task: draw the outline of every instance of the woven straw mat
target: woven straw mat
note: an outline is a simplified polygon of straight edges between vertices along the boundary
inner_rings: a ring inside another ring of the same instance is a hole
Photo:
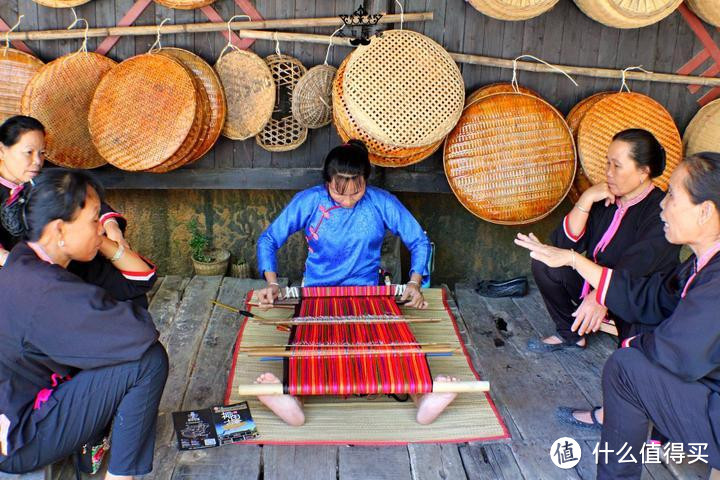
[[[285,55],[270,55],[265,60],[271,71],[276,85],[277,97],[273,114],[261,131],[256,136],[256,143],[267,151],[278,152],[293,150],[303,144],[307,138],[308,129],[298,123],[293,116],[291,107],[294,88],[301,77],[308,71],[298,59]],[[280,103],[289,100],[287,107]],[[288,95],[287,99],[282,97]]]
[[[196,113],[197,97],[191,73],[178,62],[168,57],[154,54],[144,54],[125,60],[105,75],[96,91],[90,108],[89,121],[90,133],[99,152],[108,162],[121,169],[135,171],[150,169],[160,165],[173,156],[183,144],[192,128]]]
[[[449,183],[458,200],[473,214],[492,223],[515,225],[530,223],[544,218],[561,203],[570,188],[575,170],[576,155],[571,133],[561,114],[541,98],[519,93],[498,93],[480,99],[465,109],[459,122],[446,139],[444,149],[444,168]]]
[[[310,444],[324,443],[341,444],[368,444],[418,442],[457,442],[499,439],[508,436],[503,420],[494,407],[489,393],[460,393],[431,426],[419,425],[415,419],[417,410],[413,402],[398,402],[384,395],[373,397],[304,396],[305,424],[299,427],[289,427],[254,397],[240,396],[237,389],[241,385],[251,384],[261,373],[270,372],[283,379],[283,362],[270,362],[235,351],[236,364],[229,377],[228,403],[248,402],[260,436],[253,443]],[[442,289],[423,289],[428,306],[426,310],[403,309],[403,313],[414,317],[437,318],[438,322],[412,324],[411,328],[418,342],[430,342],[447,343],[461,351],[454,355],[427,357],[431,375],[450,374],[462,380],[476,380],[470,359],[462,352],[462,341],[455,329],[453,315],[443,300]],[[242,347],[287,343],[288,333],[251,321],[246,321],[239,342]],[[287,319],[294,311],[284,308],[272,308],[261,313],[264,317],[275,319]],[[252,312],[257,307],[248,307]]]
[[[56,8],[68,8],[78,6],[89,2],[91,0],[33,0],[37,3],[44,6]]]
[[[606,160],[607,152],[613,136],[620,131],[632,128],[640,128],[650,131],[658,140],[666,151],[666,167],[662,176],[653,179],[654,183],[663,189],[667,188],[669,178],[673,170],[682,159],[682,147],[679,132],[671,116],[664,107],[650,97],[641,94],[624,92],[612,94],[598,101],[588,109],[581,121],[577,135],[578,154],[584,171],[591,182],[595,184],[605,180]]]
[[[65,167],[92,169],[107,163],[94,146],[88,127],[88,114],[94,93],[103,76],[115,66],[116,62],[102,55],[91,52],[78,52],[58,58],[42,67],[28,84],[22,98],[22,114],[37,118],[44,126],[46,134],[46,148],[48,160],[57,165]]]
[[[335,77],[332,94],[333,104],[333,117],[336,128],[340,136],[345,135],[350,138],[362,140],[368,149],[372,161],[381,166],[394,166],[399,167],[418,162],[427,157],[425,153],[430,148],[434,147],[437,143],[426,146],[411,148],[397,147],[381,142],[361,128],[348,112],[343,89],[343,77],[345,68],[351,57],[347,56],[341,64]]]
[[[169,57],[184,66],[191,75],[196,93],[196,112],[192,127],[182,145],[172,156],[160,165],[146,170],[152,173],[165,173],[181,167],[186,164],[190,163],[198,158],[197,153],[205,141],[209,131],[209,124],[211,116],[211,109],[209,99],[202,80],[197,76],[192,68],[184,61],[188,57],[176,51],[172,52],[167,49],[163,49],[154,53]],[[191,55],[195,55],[189,52],[186,52]]]
[[[220,58],[214,67],[219,77],[226,95],[227,107],[227,115],[222,133],[225,137],[235,140],[244,140],[254,136],[261,131],[272,115],[276,97],[276,88],[271,71],[263,59],[251,52],[243,50],[233,50]]]
[[[332,90],[333,80],[337,71],[335,67],[323,64],[315,66],[308,70],[306,74],[302,76],[293,90],[292,103],[292,113],[297,122],[304,127],[316,129],[329,124],[332,120]]]
[[[658,22],[669,15],[681,4],[683,0],[645,0],[641,1],[635,0],[574,0],[576,4],[586,15],[599,22],[611,27],[620,28],[637,28],[647,26]]]
[[[201,81],[209,103],[209,116],[208,129],[203,142],[197,148],[193,161],[198,159],[207,153],[217,141],[221,133],[227,113],[225,94],[218,76],[214,69],[200,57],[189,51],[177,48],[164,48],[157,53],[171,56],[180,61]]]
[[[187,10],[200,8],[211,4],[216,0],[155,0],[155,2],[163,6],[176,9],[183,9]]]
[[[716,27],[720,27],[720,3],[716,0],[686,0],[685,3],[696,15],[706,22]]]
[[[457,122],[462,112],[465,94],[464,85],[458,66],[443,47],[424,35],[408,30],[391,30],[372,38],[369,45],[358,47],[349,59],[343,78],[343,95],[350,114],[360,127],[378,140],[393,146],[414,148],[427,146],[444,138]]]
[[[705,151],[720,152],[720,100],[715,100],[702,107],[693,118],[686,129],[683,139],[683,144],[686,156]]]
[[[484,14],[500,20],[513,21],[526,20],[537,16],[551,9],[559,0],[469,0],[469,3],[476,9]]]
[[[42,61],[31,55],[11,48],[7,49],[1,48],[0,53],[0,123],[4,122],[8,117],[21,114],[21,99],[27,85],[36,72],[45,64]]]
[[[485,96],[496,93],[511,93],[516,91],[511,83],[495,83],[491,84],[485,85],[476,90],[465,99],[465,106],[468,106],[476,100]],[[528,88],[522,86],[518,86],[519,92],[525,94],[542,98],[538,93]]]
[[[566,121],[573,134],[574,141],[577,141],[577,132],[580,122],[588,109],[598,101],[615,92],[599,92],[584,99],[577,103],[571,110],[566,117]],[[585,174],[583,170],[580,162],[577,162],[575,177],[568,196],[573,203],[577,202],[584,191],[591,187],[592,184]]]

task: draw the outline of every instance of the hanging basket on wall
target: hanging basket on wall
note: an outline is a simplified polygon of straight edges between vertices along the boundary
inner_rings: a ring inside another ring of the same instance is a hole
[[[686,128],[683,138],[683,144],[685,155],[688,156],[701,152],[707,151],[714,152],[720,152],[720,100],[714,100],[703,107],[697,112]]]
[[[465,105],[466,107],[475,101],[485,96],[497,93],[511,93],[516,91],[512,84],[513,83],[494,83],[492,84],[484,85],[476,90],[466,98]],[[528,88],[518,85],[518,91],[525,94],[542,98],[538,93]]]
[[[682,146],[679,133],[671,115],[663,106],[648,96],[630,92],[623,92],[609,95],[597,101],[587,111],[580,122],[577,135],[578,151],[583,170],[593,184],[605,181],[606,159],[608,149],[614,135],[626,129],[637,128],[644,129],[652,133],[665,149],[666,155],[666,168],[661,176],[653,179],[654,183],[663,189],[667,188],[670,175],[682,158]]]
[[[530,19],[549,11],[559,0],[468,0],[473,7],[485,15],[501,20],[510,21],[518,21]]]
[[[681,4],[683,0],[650,0],[638,1],[616,0],[574,0],[577,6],[589,17],[607,26],[618,28],[640,28],[656,23],[668,16]]]
[[[315,129],[328,125],[332,120],[332,85],[337,69],[329,65],[323,64],[315,66],[308,70],[306,74],[302,76],[293,90],[292,103],[292,113],[297,122],[304,127]]]
[[[0,82],[0,123],[4,122],[9,117],[21,114],[21,100],[26,87],[34,75],[43,67],[44,63],[34,56],[18,50],[10,48],[0,48],[0,78],[4,80]]]
[[[497,93],[479,99],[467,107],[457,125],[447,137],[444,147],[444,168],[450,187],[462,205],[479,218],[496,224],[515,225],[531,223],[546,217],[560,204],[569,191],[575,170],[576,156],[572,135],[561,114],[548,103],[538,97],[521,93]]]
[[[295,86],[307,70],[298,59],[285,55],[270,55],[265,60],[272,73],[277,93],[273,114],[264,127],[256,136],[256,143],[266,150],[273,152],[291,151],[304,143],[307,138],[307,128],[301,125],[294,117],[292,113],[292,99]]]
[[[89,169],[101,166],[107,163],[94,146],[88,127],[88,115],[94,93],[103,76],[115,66],[116,62],[102,55],[91,52],[77,52],[59,58],[43,66],[28,84],[22,98],[22,113],[38,119],[45,126],[47,158],[54,164],[65,167]]]
[[[686,5],[699,17],[706,22],[716,27],[720,27],[720,3],[716,0],[686,0]]]
[[[216,0],[154,0],[158,4],[170,8],[188,10],[195,9],[207,6],[212,4]]]
[[[37,3],[44,6],[55,8],[66,8],[75,7],[87,3],[92,0],[33,0]]]

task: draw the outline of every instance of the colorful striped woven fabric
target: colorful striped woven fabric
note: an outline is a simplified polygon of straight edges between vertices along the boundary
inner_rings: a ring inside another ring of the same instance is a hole
[[[387,286],[331,286],[303,287],[299,289],[296,287],[291,287],[287,288],[287,296],[296,298],[300,296],[303,298],[314,297],[348,297],[357,296],[361,297],[380,296],[400,296],[404,291],[406,285],[391,285]]]
[[[299,311],[299,317],[322,317],[326,316],[345,317],[356,317],[366,315],[387,315],[400,316],[401,312],[396,302],[394,297],[382,296],[340,296],[336,297],[313,297],[303,299]]]
[[[427,361],[408,325],[403,323],[351,324],[316,324],[293,326],[290,342],[292,351],[302,353],[302,356],[291,356],[286,362],[286,382],[288,393],[295,395],[338,395],[404,393],[424,393],[432,391],[432,380]],[[314,355],[311,349],[320,345],[325,347]],[[386,354],[367,354],[368,350],[390,352]]]

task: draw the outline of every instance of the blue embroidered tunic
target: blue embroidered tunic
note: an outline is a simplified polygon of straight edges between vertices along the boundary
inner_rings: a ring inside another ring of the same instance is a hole
[[[305,286],[377,285],[380,265],[381,249],[386,229],[400,237],[411,253],[411,272],[427,275],[427,265],[430,252],[430,243],[422,228],[411,214],[394,195],[376,187],[368,186],[364,195],[352,208],[344,208],[332,200],[325,186],[321,184],[298,193],[259,238],[257,252],[259,270],[262,275],[266,271],[277,272],[276,252],[293,233],[303,229],[308,245],[308,255],[305,267]]]

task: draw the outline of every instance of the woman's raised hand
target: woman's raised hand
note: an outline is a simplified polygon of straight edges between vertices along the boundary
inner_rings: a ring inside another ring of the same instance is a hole
[[[601,182],[594,185],[584,192],[583,193],[577,203],[589,203],[590,205],[604,200],[605,205],[606,207],[614,203],[615,203],[615,196],[609,189],[607,182]]]
[[[544,244],[538,240],[536,236],[532,233],[528,235],[518,233],[514,243],[530,251],[530,257],[543,263],[552,268],[555,268],[572,265],[573,263],[573,257],[575,254],[572,250],[562,249],[552,246]]]
[[[257,291],[259,303],[259,308],[268,308],[272,306],[274,302],[274,300],[278,298],[280,290],[279,286],[275,284],[270,284],[265,288],[261,289]]]

